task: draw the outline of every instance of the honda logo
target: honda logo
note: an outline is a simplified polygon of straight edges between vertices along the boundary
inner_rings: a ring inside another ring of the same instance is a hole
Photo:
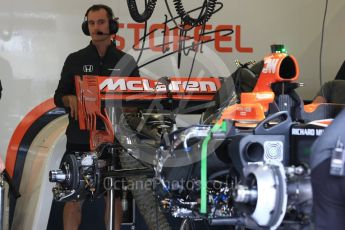
[[[83,70],[85,73],[89,73],[93,72],[93,68],[94,70],[93,65],[85,65],[83,66]]]

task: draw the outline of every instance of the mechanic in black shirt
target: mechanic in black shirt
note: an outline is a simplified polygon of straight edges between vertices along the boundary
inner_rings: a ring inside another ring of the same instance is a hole
[[[71,54],[66,59],[61,73],[61,77],[57,88],[55,92],[54,99],[56,106],[65,108],[69,113],[69,123],[66,132],[67,139],[66,154],[76,151],[89,151],[89,132],[80,130],[77,118],[78,110],[74,79],[75,75],[115,76],[139,76],[138,67],[133,57],[117,49],[115,45],[111,39],[111,35],[115,34],[118,29],[118,24],[111,8],[105,5],[100,4],[91,6],[86,12],[84,21],[82,25],[83,32],[87,35],[91,36],[91,42],[87,47]],[[77,229],[81,221],[81,202],[66,202],[63,214],[64,229]],[[118,197],[115,202],[116,214],[116,229],[120,229],[121,209],[121,205]]]
[[[344,131],[345,127],[345,110],[343,109],[334,120],[330,126],[325,129],[325,131],[314,143],[311,150],[310,162],[311,172],[311,180],[313,192],[313,206],[315,217],[315,230],[331,229],[337,230],[344,229],[345,221],[345,176],[339,176],[331,175],[331,161],[333,152],[335,149],[338,142],[345,143],[345,135]],[[325,83],[315,97],[312,103],[328,103],[345,104],[345,95],[343,91],[345,88],[345,80],[333,80]]]
[[[344,229],[345,223],[345,176],[341,176],[331,175],[330,171],[332,155],[339,140],[343,145],[345,142],[345,135],[344,131],[345,127],[345,110],[342,111],[334,120],[330,126],[325,129],[325,131],[314,143],[311,150],[310,162],[311,172],[311,178],[313,193],[313,206],[315,217],[315,230],[322,230],[326,229],[339,230]]]

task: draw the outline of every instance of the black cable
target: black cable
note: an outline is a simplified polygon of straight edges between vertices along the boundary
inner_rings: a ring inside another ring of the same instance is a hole
[[[191,26],[189,29],[180,29],[179,47],[179,51],[181,51],[181,47],[182,43],[181,41],[181,37],[187,37],[187,31],[195,27]],[[191,48],[186,49],[185,46],[185,42],[184,40],[182,50],[185,56],[188,56],[191,50],[195,50],[195,48],[194,43],[193,43]],[[206,7],[206,0],[204,0],[204,2],[199,14],[199,18],[203,14]],[[202,29],[199,34],[199,38],[200,40],[200,36],[203,35],[203,34],[205,30],[205,26],[206,22],[205,21],[202,25]],[[196,55],[196,50],[195,52],[192,64],[190,73],[189,77],[190,79],[191,73],[194,67],[194,63]],[[179,56],[178,60],[179,60],[178,64],[178,68],[180,68],[181,52],[178,52]],[[181,23],[183,23],[183,20],[181,16]],[[189,80],[189,79],[188,79],[187,84],[188,86]],[[184,26],[182,27],[184,28]]]
[[[141,57],[144,50],[144,48],[146,41],[147,33],[146,35],[147,31],[147,21],[145,21],[144,34],[142,42],[142,46],[138,57],[136,63],[139,63]]]
[[[156,29],[152,31],[147,34],[147,19],[144,23],[145,25],[144,30],[144,34],[140,40],[139,38],[139,42],[142,41],[142,44],[139,55],[136,62],[139,63],[141,57],[143,52],[146,49],[144,48],[146,41],[146,37],[157,30],[158,29]],[[166,2],[168,10],[172,19],[168,20],[166,20],[166,24],[171,21],[173,20],[175,23],[176,27],[169,29],[169,31],[174,29],[178,26],[173,17],[170,10],[168,3]],[[202,7],[200,7],[201,9],[199,16],[202,14],[206,5],[206,3],[205,5],[206,0],[205,1]],[[212,13],[215,13],[219,11],[223,6],[224,5],[220,3],[220,8],[213,11],[215,12]],[[194,27],[192,27],[187,30],[181,28],[181,32],[190,30]],[[149,3],[150,5],[150,1],[148,4],[146,0],[145,1],[145,6],[146,8]],[[163,46],[162,44],[162,49],[164,49],[164,45],[167,45],[164,40]],[[185,51],[185,49],[191,49],[189,48],[185,48],[185,47],[182,49],[184,53]],[[187,13],[193,12],[195,10],[190,10],[192,11],[188,11]],[[205,33],[202,35],[206,35],[209,33]],[[135,44],[134,44],[132,48],[134,48]],[[171,42],[167,43],[170,44],[171,44]],[[200,8],[195,9],[196,10]],[[203,44],[202,42],[201,46]],[[164,51],[163,53],[165,53]]]
[[[165,0],[166,7],[170,16],[172,21],[174,22],[175,26],[175,28],[179,28],[180,30],[182,29],[183,31],[183,28],[178,25],[176,21],[176,19],[179,17],[173,17],[172,13],[170,9],[170,7],[167,1],[168,0]]]
[[[168,3],[167,0],[165,0],[166,5],[169,13],[171,17],[172,18],[166,22],[174,21],[175,26],[174,28],[170,28],[169,31],[178,28],[182,31],[187,31],[192,29],[194,27],[192,27],[188,29],[183,28],[178,25],[175,19],[179,18],[177,17],[173,17]],[[139,69],[156,61],[163,58],[171,55],[175,53],[180,52],[180,49],[176,50],[178,51],[174,51],[167,54],[163,55],[148,62],[143,64],[143,65],[138,66]],[[206,35],[211,33],[213,32],[217,32],[228,31],[230,32],[225,34],[221,36],[224,36],[231,35],[234,31],[231,29],[221,29],[223,30],[218,30],[204,33],[206,32],[203,31],[202,35]],[[218,2],[214,4],[216,5],[220,5],[220,7],[219,8],[214,10],[213,13],[213,14],[218,12],[219,11],[223,8],[223,4],[220,2]],[[202,45],[205,43],[208,43],[213,41],[216,39],[211,39],[209,40],[200,42],[202,43],[197,44],[197,46]],[[203,3],[203,6],[189,11],[186,13],[190,13],[202,8],[206,6]],[[195,44],[190,45],[192,46],[184,47],[183,49],[195,48]],[[147,36],[156,31],[157,29],[151,31],[145,36]],[[145,39],[145,37],[144,37],[140,39],[138,40],[140,41]],[[173,43],[171,42],[167,43],[169,44]],[[135,48],[134,46],[133,44],[133,48]]]
[[[185,30],[181,29],[179,31],[178,49],[178,53],[177,62],[178,69],[180,69],[181,59],[182,44],[182,40],[183,32]]]
[[[187,31],[191,30],[191,29],[195,27],[191,26],[190,28],[186,27],[182,27],[178,25],[175,19],[179,18],[181,16],[173,17],[172,13],[170,9],[170,7],[167,1],[169,0],[165,0],[165,3],[169,14],[171,18],[168,22],[173,21],[173,22],[175,25],[175,27],[169,30],[172,30],[176,28],[178,28],[182,30]],[[212,14],[214,14],[220,11],[223,7],[223,3],[219,2],[215,2],[215,5],[219,5],[221,6],[217,9],[214,9]],[[203,3],[203,6],[196,8],[192,10],[186,12],[186,14],[188,14],[200,9],[205,5]],[[199,14],[199,18],[200,16],[202,14]]]
[[[323,45],[324,35],[325,23],[327,12],[328,4],[328,0],[326,0],[324,14],[322,26],[321,39],[320,49],[319,62],[319,74],[320,86],[322,91],[322,95],[324,95],[323,93],[323,89],[322,84],[323,86],[322,75],[322,61]]]
[[[183,48],[181,48],[182,46],[182,37],[186,37],[188,31],[195,27],[191,26],[190,28],[185,29],[185,28],[183,25],[182,27],[178,26],[176,22],[172,16],[169,5],[168,6],[167,0],[165,0],[168,11],[176,26],[176,27],[180,28],[179,42],[178,55],[178,68],[180,68],[181,58],[181,49],[186,57],[187,55],[188,57],[190,50],[194,49],[194,43],[192,47],[192,48],[186,50],[185,45],[185,40],[183,43]],[[204,1],[203,5],[199,14],[199,18],[202,15],[206,6],[206,0],[204,0]],[[181,16],[181,24],[183,24],[183,20]],[[193,64],[191,65],[194,65],[194,61]]]
[[[145,24],[144,30],[144,34],[142,42],[142,46],[138,57],[136,61],[136,63],[139,63],[141,57],[143,52],[146,41],[147,33],[147,20],[145,20],[144,26]],[[147,0],[145,0],[145,8],[147,8]],[[135,4],[135,0],[134,0],[134,2]]]
[[[200,38],[204,35],[206,24],[207,21],[206,18],[204,18],[201,25],[202,25],[202,29],[200,30],[198,43],[197,46],[198,44],[197,48],[195,48],[195,44],[193,42],[192,47],[187,54],[185,52],[185,46],[183,50],[183,51],[185,55],[190,55],[189,54],[190,50],[194,49],[194,54],[190,71],[187,82],[186,87],[184,91],[184,93],[185,93],[189,82],[192,74],[192,72],[194,68],[195,58],[196,60],[197,49],[199,45]],[[200,16],[204,11],[206,7],[206,0],[205,0],[200,13],[199,18],[203,16]],[[185,32],[184,36],[186,36],[186,33],[188,32]],[[202,43],[202,42],[200,43],[201,45]],[[177,0],[180,1],[182,0]],[[213,14],[213,11],[212,12]]]
[[[173,17],[172,12],[171,14],[170,8],[167,2],[167,0],[165,0],[167,5],[167,8],[171,17],[171,19],[165,22],[168,23],[172,21],[175,25],[175,27],[169,28],[169,31],[171,31],[177,28],[187,31],[191,30],[194,27],[188,28],[190,29],[185,29],[181,27],[177,24],[176,19],[180,17],[179,16]],[[219,2],[217,2],[216,5],[219,5],[219,8],[215,9],[214,14],[220,11],[223,7],[223,3]],[[215,32],[228,31],[230,30],[228,29],[223,29],[221,30],[217,30],[204,33],[204,35],[210,34]],[[188,13],[191,13],[202,8],[203,7],[199,7],[192,10],[188,11]],[[153,30],[152,30],[148,33],[145,35],[148,36],[156,31],[159,29],[155,29]],[[136,48],[135,49],[135,44],[131,47],[135,50],[140,50]],[[141,37],[138,41],[142,41],[144,38],[145,37]],[[171,44],[174,42],[170,42],[168,43],[165,44]],[[222,36],[226,36],[230,34],[226,34]],[[158,47],[163,45],[159,45],[155,47]],[[151,49],[149,48],[143,48],[146,49]],[[233,31],[232,28],[231,31]],[[212,42],[214,40],[213,38]]]
[[[167,28],[168,18],[167,14],[164,15],[165,17],[164,29],[162,33],[163,33],[163,37],[162,52],[163,54],[167,52],[169,49],[169,47],[165,47],[166,44],[165,39]]]
[[[186,86],[185,91],[186,92],[187,87],[192,74],[192,70],[193,72],[196,56],[197,52],[198,54],[197,50],[193,51],[195,52],[193,58],[190,71],[189,74]],[[193,43],[192,47],[195,47]]]
[[[204,0],[204,1],[203,5],[201,9],[198,17],[200,18],[204,12],[206,8],[207,0]],[[206,22],[205,21],[202,25],[202,29],[199,34],[199,38],[198,42],[199,42],[201,34],[202,35],[204,35],[205,30],[205,26]],[[187,49],[183,49],[183,52],[185,56],[188,56],[190,52],[190,51],[195,49],[194,45],[192,48],[185,50]],[[186,37],[187,35],[187,31],[184,31],[184,32],[183,36]],[[184,41],[183,45],[185,46],[186,43]],[[181,18],[182,22],[184,21]]]
[[[145,9],[143,13],[141,14],[139,13],[138,8],[136,4],[136,0],[127,0],[127,3],[130,14],[133,19],[134,20],[139,23],[146,22],[151,16],[155,8],[155,7],[157,0],[148,0],[150,1],[146,4],[145,5]]]
[[[185,25],[186,24],[190,25],[193,27],[201,25],[204,23],[205,23],[210,19],[214,12],[215,7],[217,0],[208,0],[206,6],[206,11],[196,19],[191,17],[184,9],[182,2],[182,0],[173,0],[176,11],[181,18]]]

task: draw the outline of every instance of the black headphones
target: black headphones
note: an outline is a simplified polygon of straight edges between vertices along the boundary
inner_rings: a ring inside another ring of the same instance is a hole
[[[84,20],[82,24],[82,30],[85,35],[90,36],[90,32],[88,26],[88,21],[87,16],[90,11],[96,11],[102,9],[106,10],[108,15],[110,19],[109,20],[109,34],[115,34],[118,32],[119,26],[118,21],[115,19],[114,14],[111,8],[108,6],[101,4],[97,4],[99,5],[94,5],[89,8],[86,12],[84,18]]]

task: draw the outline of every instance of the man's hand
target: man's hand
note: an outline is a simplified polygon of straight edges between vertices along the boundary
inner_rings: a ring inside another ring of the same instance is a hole
[[[74,95],[67,95],[62,97],[63,104],[67,107],[69,107],[71,111],[70,110],[71,116],[73,119],[74,117],[76,121],[78,118],[78,112],[77,97]]]

